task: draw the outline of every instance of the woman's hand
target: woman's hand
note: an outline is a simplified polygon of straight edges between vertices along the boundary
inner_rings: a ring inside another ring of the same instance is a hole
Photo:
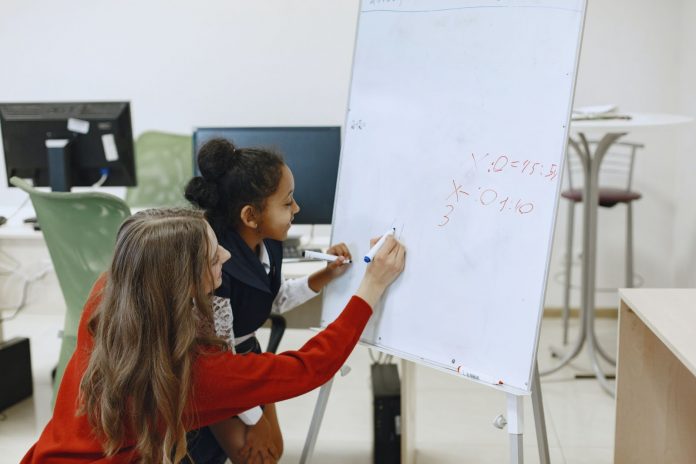
[[[367,269],[356,295],[362,298],[374,308],[383,293],[386,289],[400,274],[403,270],[405,265],[405,247],[392,236],[390,235],[386,239],[379,251],[376,254],[373,260],[367,265]],[[371,240],[371,246],[374,246],[378,238]]]

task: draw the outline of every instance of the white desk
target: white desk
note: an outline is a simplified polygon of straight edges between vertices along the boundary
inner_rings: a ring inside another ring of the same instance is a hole
[[[23,223],[24,218],[34,216],[34,210],[29,202],[11,218],[7,223],[0,227],[0,252],[10,255],[15,260],[24,261],[44,261],[49,259],[42,232],[33,230],[32,225]],[[321,297],[315,297],[284,315],[290,328],[304,328],[320,326],[321,317]],[[283,272],[286,278],[294,278],[306,276],[324,267],[326,263],[319,261],[309,261],[305,262],[289,262],[283,264]],[[318,235],[314,237],[315,243],[311,246],[322,247],[327,246],[330,232],[328,227],[322,226]],[[8,217],[17,210],[17,206],[7,207],[0,207],[0,215]],[[3,295],[4,298],[0,299],[0,307],[10,302],[5,299],[15,302],[15,295]],[[300,232],[306,232],[301,225],[297,227]],[[0,268],[4,260],[0,255]],[[0,341],[2,336],[0,327]],[[309,229],[305,225],[304,229]],[[55,290],[60,293],[59,289]]]
[[[669,463],[696,463],[696,340],[696,289],[625,289],[620,291],[621,303],[619,318],[619,341],[615,443],[615,460],[616,464]]]
[[[25,261],[24,257],[30,257],[29,261],[45,261],[48,257],[48,253],[45,247],[41,233],[33,230],[32,224],[23,224],[23,218],[33,216],[33,209],[29,201],[21,210],[17,210],[19,204],[14,206],[0,206],[0,214],[10,219],[0,227],[0,270],[4,271],[3,279],[10,278],[12,274],[16,274],[17,262],[21,266]],[[3,281],[3,290],[0,294],[0,307],[14,306],[21,297],[21,291],[16,289],[13,281]],[[2,322],[0,322],[0,341],[3,340]],[[5,316],[13,313],[9,309]]]
[[[0,240],[38,240],[43,241],[43,237],[41,233],[33,230],[32,225],[23,223],[24,218],[36,216],[29,200],[22,208],[18,210],[19,204],[10,206],[0,206],[0,215],[9,219],[6,223],[0,227]]]
[[[627,113],[632,119],[609,119],[573,121],[571,125],[571,135],[568,143],[581,156],[584,173],[584,214],[583,227],[581,303],[582,315],[581,333],[576,343],[556,367],[542,373],[546,374],[554,372],[564,366],[579,354],[586,340],[588,351],[594,372],[600,384],[609,394],[614,395],[614,390],[607,380],[598,362],[597,353],[603,357],[611,364],[616,364],[611,356],[606,353],[598,343],[594,331],[595,285],[597,242],[597,220],[599,196],[598,178],[602,160],[613,143],[628,133],[672,125],[690,123],[692,118],[678,115],[635,113]],[[600,136],[593,153],[588,142],[588,136]]]

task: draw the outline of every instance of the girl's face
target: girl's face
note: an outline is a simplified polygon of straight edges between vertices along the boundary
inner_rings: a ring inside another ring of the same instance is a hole
[[[293,219],[300,209],[293,196],[294,190],[294,178],[290,169],[285,165],[282,166],[282,174],[278,188],[267,200],[259,222],[259,232],[263,237],[281,241],[286,239]]]
[[[206,282],[206,292],[211,293],[222,284],[222,266],[231,256],[229,252],[219,244],[214,232],[208,224],[207,226],[208,239],[210,244],[211,255],[209,257],[210,274],[213,278],[213,282]]]

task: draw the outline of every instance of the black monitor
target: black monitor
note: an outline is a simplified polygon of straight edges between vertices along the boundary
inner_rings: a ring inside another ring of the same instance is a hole
[[[132,186],[136,185],[133,142],[129,102],[64,102],[60,103],[0,103],[0,126],[2,133],[7,179],[13,176],[31,179],[35,186],[49,186],[55,191],[69,191],[71,186],[91,186],[97,184],[107,186]]]
[[[239,148],[269,148],[281,154],[292,171],[295,179],[295,191],[294,196],[301,209],[294,219],[294,224],[331,224],[334,204],[340,154],[340,127],[251,127],[246,128],[199,128],[195,130],[193,139],[194,155],[194,171],[199,174],[196,158],[196,154],[202,145],[213,138],[226,138]]]

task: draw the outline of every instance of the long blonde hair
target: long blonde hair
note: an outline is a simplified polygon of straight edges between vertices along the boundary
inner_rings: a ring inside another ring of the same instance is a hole
[[[204,344],[224,347],[224,342],[204,327],[212,327],[212,312],[209,294],[205,292],[204,278],[214,281],[210,271],[210,247],[205,220],[201,212],[184,209],[160,209],[139,212],[126,220],[119,230],[112,265],[108,272],[101,302],[89,321],[89,329],[94,337],[94,345],[85,374],[81,382],[78,414],[86,414],[90,424],[101,440],[105,454],[110,457],[117,453],[127,437],[134,436],[136,449],[144,463],[179,463],[186,455],[186,427],[183,421],[183,412],[191,392],[192,367],[197,347]]]

